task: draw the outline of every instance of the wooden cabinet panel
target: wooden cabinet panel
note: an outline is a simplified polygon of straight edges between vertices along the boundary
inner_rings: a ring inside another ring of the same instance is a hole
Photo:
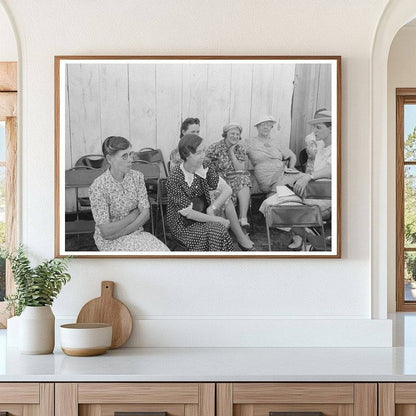
[[[54,416],[54,385],[51,383],[0,383],[0,412],[8,412],[8,416]]]
[[[322,412],[324,416],[377,416],[377,383],[251,383],[219,383],[217,387],[217,416],[269,416],[270,412]]]
[[[63,383],[56,386],[55,395],[55,416],[113,416],[115,412],[167,412],[168,416],[215,416],[215,383],[81,383],[75,384]]]

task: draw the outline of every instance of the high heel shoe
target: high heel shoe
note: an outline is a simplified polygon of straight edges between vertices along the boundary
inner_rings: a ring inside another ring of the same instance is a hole
[[[254,246],[254,244],[252,247],[248,248],[243,246],[239,243],[237,243],[241,251],[255,251]]]

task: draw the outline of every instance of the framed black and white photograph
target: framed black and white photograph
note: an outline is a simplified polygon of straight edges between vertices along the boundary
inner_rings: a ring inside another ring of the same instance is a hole
[[[134,57],[56,56],[55,61],[55,155],[56,165],[55,206],[55,254],[59,257],[69,255],[80,257],[211,257],[276,258],[280,257],[337,258],[341,256],[340,237],[341,151],[341,58],[330,56],[319,57],[225,56]]]

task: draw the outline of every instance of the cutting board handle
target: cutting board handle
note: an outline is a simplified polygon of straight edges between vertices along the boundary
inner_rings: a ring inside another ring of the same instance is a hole
[[[101,284],[101,297],[108,298],[112,298],[113,296],[114,286],[115,286],[114,282],[110,281],[102,281]]]

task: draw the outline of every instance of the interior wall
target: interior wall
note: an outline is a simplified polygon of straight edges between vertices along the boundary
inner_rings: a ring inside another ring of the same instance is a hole
[[[396,263],[395,259],[396,243],[396,227],[395,202],[396,186],[395,181],[396,157],[396,88],[416,88],[416,25],[411,26],[405,26],[398,31],[391,45],[388,61],[388,132],[387,151],[389,156],[387,160],[388,182],[388,210],[389,214],[388,231],[388,310],[390,312],[395,312],[396,308]]]
[[[158,259],[73,259],[71,265],[72,281],[63,290],[53,307],[59,320],[73,320],[84,303],[99,294],[100,280],[114,280],[117,286],[116,295],[128,305],[135,318],[135,335],[129,345],[163,346],[254,345],[274,346],[343,345],[390,345],[392,328],[387,321],[371,321],[371,295],[372,291],[370,245],[371,241],[370,212],[371,208],[370,83],[370,55],[373,35],[387,1],[362,1],[300,0],[295,3],[289,0],[259,1],[243,0],[200,2],[197,7],[189,0],[162,2],[124,0],[122,8],[116,0],[66,1],[39,0],[35,3],[22,0],[0,0],[11,12],[21,39],[22,63],[20,116],[23,121],[21,129],[21,240],[36,258],[53,256],[54,250],[54,55],[163,55],[168,54],[239,55],[342,55],[342,259]]]
[[[18,61],[18,54],[16,41],[14,33],[11,24],[11,22],[4,8],[0,6],[0,61]]]

